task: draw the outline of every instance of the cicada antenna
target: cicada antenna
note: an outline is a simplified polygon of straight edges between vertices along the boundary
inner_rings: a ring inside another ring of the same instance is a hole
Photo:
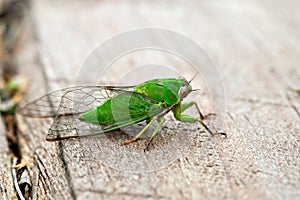
[[[198,74],[197,72],[192,78],[190,81],[188,81],[189,84],[195,79]]]

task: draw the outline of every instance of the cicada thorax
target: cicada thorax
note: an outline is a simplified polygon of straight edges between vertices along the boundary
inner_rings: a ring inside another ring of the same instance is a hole
[[[142,94],[150,98],[160,102],[164,102],[167,106],[171,106],[177,104],[184,98],[185,98],[192,89],[188,82],[184,79],[180,79],[170,78],[168,79],[156,79],[148,81],[136,86],[134,89],[135,92]]]

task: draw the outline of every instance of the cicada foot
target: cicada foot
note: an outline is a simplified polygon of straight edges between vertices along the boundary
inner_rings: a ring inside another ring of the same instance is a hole
[[[134,139],[127,140],[123,142],[123,145],[126,145],[137,141],[139,139],[137,138],[132,138]]]
[[[226,137],[227,139],[227,134],[224,132],[216,132],[218,131],[215,132],[211,131],[211,129],[201,120],[199,120],[199,122],[212,136],[219,135],[223,135],[225,139]]]
[[[145,146],[144,152],[149,151],[150,147],[152,143],[153,138],[152,138],[148,140],[146,147]]]
[[[225,138],[226,140],[227,136],[227,133],[223,132],[215,132],[215,135],[219,135]]]
[[[220,136],[225,139],[227,138],[227,133],[223,132],[219,132],[215,131],[216,132],[209,131],[209,133],[213,136]]]
[[[213,119],[217,116],[216,115],[215,113],[211,113],[201,116],[201,120],[204,120]]]

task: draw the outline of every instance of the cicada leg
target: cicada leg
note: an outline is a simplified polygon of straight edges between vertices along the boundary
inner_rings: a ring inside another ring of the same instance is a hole
[[[198,122],[212,135],[220,134],[225,136],[226,138],[227,136],[227,134],[222,132],[217,132],[215,133],[211,131],[208,127],[203,121],[205,119],[209,116],[214,115],[216,114],[212,114],[204,115],[200,112],[200,110],[196,102],[189,102],[187,103],[179,104],[175,106],[174,106],[173,110],[174,116],[177,120],[184,122],[193,123]],[[200,116],[200,120],[193,116],[188,114],[184,114],[181,112],[183,112],[190,107],[194,105],[196,107],[198,112]]]
[[[150,139],[149,140],[145,149],[144,150],[144,151],[148,150],[150,146],[152,141],[153,141],[154,138],[157,134],[165,121],[166,120],[162,117],[158,119],[159,123],[155,130],[153,132]]]
[[[209,113],[205,115],[203,114],[202,113],[197,103],[193,101],[185,103],[182,103],[180,106],[181,112],[183,112],[190,107],[194,105],[196,108],[200,116],[200,119],[203,120],[209,119],[210,117],[214,117],[217,115],[214,113]]]
[[[157,117],[153,117],[149,123],[147,123],[147,125],[136,135],[133,139],[127,140],[123,142],[124,145],[137,141],[138,138],[149,128],[152,123],[158,119]]]

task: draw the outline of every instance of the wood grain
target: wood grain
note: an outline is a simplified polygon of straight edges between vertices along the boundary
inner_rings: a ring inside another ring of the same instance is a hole
[[[299,13],[296,8],[297,0],[281,3],[254,1],[243,3],[236,1],[213,2],[209,1],[191,2],[125,1],[115,3],[111,1],[46,1],[33,1],[32,20],[35,24],[31,41],[25,51],[19,55],[23,73],[30,77],[31,83],[25,100],[31,100],[47,92],[74,84],[82,63],[95,47],[113,35],[130,30],[145,27],[156,27],[174,30],[184,34],[201,45],[214,62],[222,77],[227,99],[225,120],[223,128],[229,138],[211,137],[196,125],[179,125],[172,129],[172,124],[163,130],[164,135],[186,132],[192,135],[191,144],[185,152],[175,160],[161,169],[145,173],[135,173],[119,171],[106,165],[107,159],[100,163],[99,158],[106,158],[95,148],[99,143],[92,141],[90,150],[87,144],[88,140],[69,140],[51,143],[45,141],[45,135],[52,120],[18,117],[23,154],[32,168],[37,167],[40,173],[38,195],[39,199],[257,199],[299,199],[300,173],[299,100],[300,96],[289,88],[300,88],[298,59],[299,55]],[[122,72],[114,71],[111,77],[119,77]],[[155,148],[162,148],[160,141],[155,141]],[[200,103],[206,112],[210,112],[205,103]],[[107,158],[115,152],[107,152]],[[141,141],[135,146],[145,144]],[[193,73],[183,72],[188,75]]]
[[[14,189],[11,172],[11,160],[9,151],[9,147],[6,138],[6,133],[4,125],[1,119],[0,121],[0,142],[1,146],[0,153],[0,180],[1,178],[0,185],[0,199],[12,199],[14,196]]]

